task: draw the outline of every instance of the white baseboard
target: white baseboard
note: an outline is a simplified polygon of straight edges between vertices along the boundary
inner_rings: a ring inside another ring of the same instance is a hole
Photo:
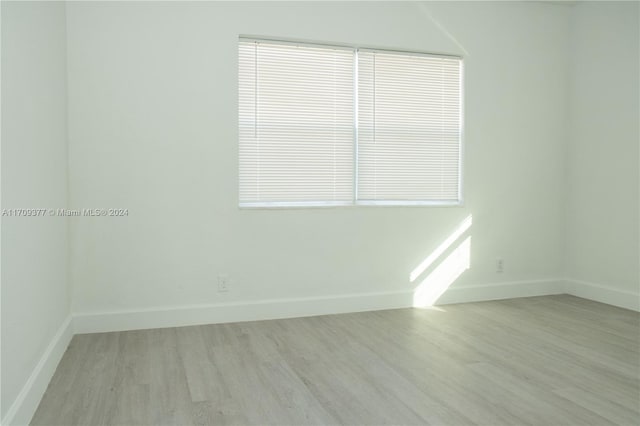
[[[398,291],[305,298],[277,299],[257,301],[228,303],[120,311],[116,312],[91,312],[74,314],[74,331],[79,334],[88,333],[184,326],[206,324],[264,320],[378,310],[412,307],[413,303],[413,291]],[[556,294],[562,293],[560,280],[540,280],[503,283],[481,286],[451,287],[435,304],[446,304]]]
[[[70,315],[59,328],[46,349],[23,387],[5,416],[2,420],[1,424],[7,426],[29,425],[29,424],[52,377],[60,361],[70,342],[73,335],[72,328],[72,318]]]
[[[526,297],[541,296],[559,294],[563,294],[562,281],[557,279],[548,279],[544,280],[517,281],[474,286],[452,287],[441,296],[435,304],[438,305],[507,299]]]
[[[609,286],[578,280],[566,279],[563,284],[564,292],[571,295],[595,301],[620,307],[636,311],[640,311],[640,293],[621,290],[613,288]]]
[[[309,298],[274,299],[268,300],[173,307],[112,312],[84,313],[74,314],[74,330],[76,334],[170,327],[235,322],[288,318],[399,308],[411,306],[411,292],[379,292],[379,293],[355,294]]]

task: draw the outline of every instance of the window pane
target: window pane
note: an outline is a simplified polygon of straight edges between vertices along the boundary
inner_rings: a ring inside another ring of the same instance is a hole
[[[461,60],[456,58],[373,51],[360,51],[358,55],[359,80],[358,85],[358,201],[418,201],[451,202],[459,201],[460,185],[461,115]]]
[[[354,106],[354,52],[350,50],[242,40],[239,45],[239,113],[240,203],[247,205],[278,202],[292,204],[310,202],[349,203],[353,200]]]

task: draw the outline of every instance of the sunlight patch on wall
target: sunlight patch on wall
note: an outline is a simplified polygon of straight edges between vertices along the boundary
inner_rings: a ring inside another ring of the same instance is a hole
[[[421,283],[414,291],[413,302],[413,307],[428,307],[433,305],[440,297],[460,276],[465,271],[470,267],[471,236],[469,236],[438,265]]]
[[[436,260],[457,240],[472,226],[472,216],[470,215],[462,221],[456,230],[448,237],[424,260],[410,273],[410,282],[414,282],[419,276],[423,274],[432,263]]]

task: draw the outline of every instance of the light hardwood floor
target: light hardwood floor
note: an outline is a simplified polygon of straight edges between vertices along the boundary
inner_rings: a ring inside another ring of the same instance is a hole
[[[405,309],[293,319],[82,335],[74,336],[31,422],[35,425],[129,425],[308,424],[577,425],[640,424],[640,314],[570,296],[563,295],[443,306],[429,310]]]

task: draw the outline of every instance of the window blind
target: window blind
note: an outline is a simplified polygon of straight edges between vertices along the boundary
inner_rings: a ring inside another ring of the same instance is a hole
[[[358,155],[357,200],[361,203],[388,203],[409,204],[413,203],[455,204],[460,201],[461,131],[461,58],[378,51],[359,50],[358,55]]]
[[[239,198],[241,206],[279,205],[316,205],[349,204],[353,202],[354,163],[354,50],[348,49],[240,39],[239,48]]]

